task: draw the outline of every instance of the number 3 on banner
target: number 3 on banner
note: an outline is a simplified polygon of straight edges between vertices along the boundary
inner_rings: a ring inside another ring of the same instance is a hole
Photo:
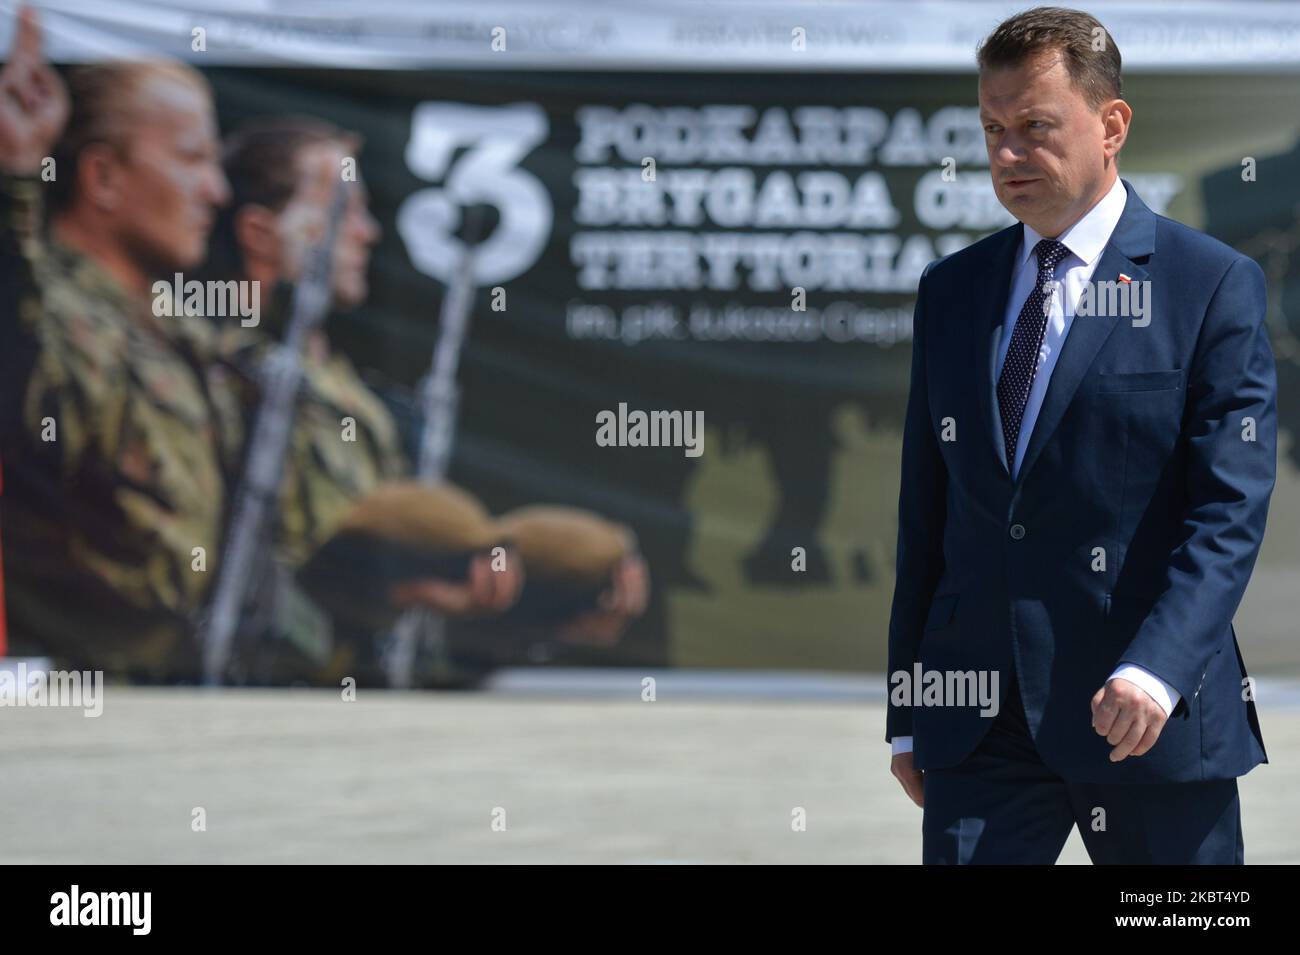
[[[416,191],[403,202],[397,213],[397,227],[415,268],[448,284],[462,254],[462,244],[453,234],[460,223],[462,208],[475,203],[495,205],[501,218],[490,239],[478,246],[474,262],[474,284],[481,287],[502,283],[522,274],[536,262],[550,235],[553,211],[549,194],[540,181],[517,164],[549,134],[548,118],[538,105],[523,103],[489,108],[448,102],[425,102],[415,109],[405,159],[413,174],[443,186]]]

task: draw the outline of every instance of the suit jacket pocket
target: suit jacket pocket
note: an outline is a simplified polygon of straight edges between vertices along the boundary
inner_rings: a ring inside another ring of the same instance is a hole
[[[1184,372],[1180,369],[1166,371],[1123,373],[1098,373],[1097,394],[1112,393],[1125,393],[1172,390],[1181,387]]]

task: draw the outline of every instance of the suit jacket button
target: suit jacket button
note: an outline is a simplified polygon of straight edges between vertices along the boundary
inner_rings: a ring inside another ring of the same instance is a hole
[[[1026,531],[1024,526],[1019,523],[1015,523],[1010,527],[1009,532],[1012,539],[1019,540],[1025,536]]]

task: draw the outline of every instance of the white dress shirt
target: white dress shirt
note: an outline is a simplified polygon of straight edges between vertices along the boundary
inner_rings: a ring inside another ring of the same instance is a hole
[[[1059,284],[1048,300],[1048,321],[1038,355],[1037,367],[1023,416],[1011,471],[1013,479],[1018,474],[1055,365],[1073,320],[1075,309],[1123,212],[1127,198],[1125,187],[1118,176],[1110,189],[1087,213],[1055,239],[1067,247],[1069,254],[1058,264],[1052,278]],[[1024,223],[1022,241],[1014,261],[1007,307],[1002,328],[992,398],[995,411],[998,407],[996,383],[1010,346],[1012,333],[1021,310],[1037,279],[1038,267],[1034,249],[1043,236]],[[1107,679],[1124,678],[1143,689],[1170,715],[1181,694],[1161,678],[1136,665],[1124,663]],[[893,755],[912,750],[912,736],[892,739]]]

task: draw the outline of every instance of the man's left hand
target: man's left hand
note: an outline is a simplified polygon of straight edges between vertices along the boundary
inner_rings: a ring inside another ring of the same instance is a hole
[[[1164,709],[1144,690],[1124,678],[1110,679],[1091,699],[1092,724],[1097,733],[1115,747],[1110,754],[1110,761],[1119,762],[1129,756],[1140,756],[1149,751],[1156,742],[1167,719]]]

